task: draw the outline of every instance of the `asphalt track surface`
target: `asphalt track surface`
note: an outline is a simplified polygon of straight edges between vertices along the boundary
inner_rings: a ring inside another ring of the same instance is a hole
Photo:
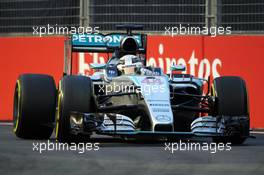
[[[219,151],[214,154],[212,150],[204,151],[200,151],[194,150],[190,151],[171,151],[165,150],[165,146],[164,141],[150,141],[146,142],[140,141],[123,141],[118,139],[106,138],[93,139],[92,144],[99,142],[99,150],[86,151],[82,154],[72,150],[65,151],[57,150],[40,152],[33,149],[33,143],[39,143],[43,142],[47,143],[47,140],[25,140],[17,138],[12,132],[12,126],[7,126],[0,123],[0,175],[15,174],[25,175],[48,174],[54,174],[59,175],[64,174],[94,174],[98,175],[103,174],[112,175],[137,175],[142,174],[149,175],[174,174],[187,175],[193,174],[200,175],[215,175],[219,174],[223,175],[230,174],[238,175],[249,174],[255,175],[260,174],[264,175],[264,133],[254,133],[255,139],[248,139],[244,145],[237,146],[232,146],[230,151]],[[210,139],[200,141],[194,141],[191,143],[206,143],[211,144]],[[56,143],[53,136],[49,142]]]

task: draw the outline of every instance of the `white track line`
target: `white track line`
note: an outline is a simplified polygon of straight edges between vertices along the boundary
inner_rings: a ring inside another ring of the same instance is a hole
[[[264,134],[264,131],[252,131],[249,133],[254,134]]]
[[[0,125],[5,126],[12,126],[14,124],[11,122],[0,122]]]

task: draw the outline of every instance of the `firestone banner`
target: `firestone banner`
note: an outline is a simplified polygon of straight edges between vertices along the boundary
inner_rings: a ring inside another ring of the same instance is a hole
[[[167,73],[169,73],[169,68],[171,64],[184,64],[187,68],[185,72],[201,78],[206,78],[210,76],[213,78],[226,75],[233,75],[240,76],[245,79],[249,93],[250,110],[251,118],[251,127],[256,128],[264,128],[264,120],[262,116],[262,102],[264,98],[263,90],[264,84],[262,76],[264,73],[263,64],[264,36],[218,36],[213,38],[205,36],[181,36],[177,37],[165,36],[148,36],[147,55],[147,64],[160,67]],[[16,80],[19,74],[24,73],[46,73],[54,76],[57,83],[62,75],[63,67],[63,57],[64,37],[25,37],[23,38],[0,38],[1,64],[0,85],[0,120],[12,120],[13,92]],[[88,75],[92,73],[89,63],[105,63],[111,56],[110,54],[86,53],[75,53],[73,59],[73,72],[76,74],[83,74]]]

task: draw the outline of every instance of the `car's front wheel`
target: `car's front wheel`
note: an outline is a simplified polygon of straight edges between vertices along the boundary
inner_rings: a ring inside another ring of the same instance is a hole
[[[242,78],[234,76],[222,76],[224,77],[219,77],[214,80],[212,88],[213,96],[217,97],[216,98],[216,103],[215,116],[225,117],[226,126],[225,131],[225,135],[228,137],[214,137],[212,141],[219,142],[230,142],[234,144],[242,144],[246,139],[249,135],[249,116],[248,99],[246,86],[245,82]]]
[[[85,113],[89,113],[91,110],[91,98],[92,92],[91,81],[89,77],[73,75],[69,76],[64,76],[60,82],[59,86],[58,97],[57,111],[56,120],[56,139],[60,142],[69,142],[74,141],[79,137],[77,136],[72,134],[70,130],[70,112],[77,111],[75,112]]]
[[[48,75],[34,74],[24,74],[18,77],[16,84],[14,96],[13,117],[13,130],[17,137],[28,139],[48,139],[51,135],[53,131],[53,123],[55,118],[56,98],[56,88],[55,83],[52,77]]]

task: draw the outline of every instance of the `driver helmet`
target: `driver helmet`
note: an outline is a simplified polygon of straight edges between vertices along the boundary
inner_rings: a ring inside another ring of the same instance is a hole
[[[118,70],[124,73],[125,74],[132,74],[136,72],[136,69],[143,66],[142,61],[140,58],[134,55],[126,55],[122,57],[121,57],[119,61],[119,64],[117,66]]]

